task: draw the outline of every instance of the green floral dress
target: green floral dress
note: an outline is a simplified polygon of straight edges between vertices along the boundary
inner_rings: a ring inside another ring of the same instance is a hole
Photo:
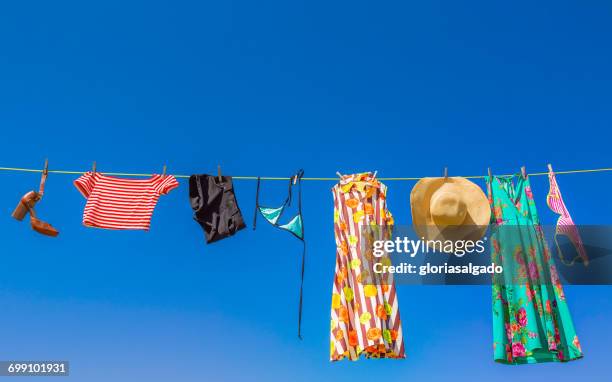
[[[492,291],[493,309],[494,361],[510,364],[539,363],[551,361],[564,362],[583,357],[579,341],[574,329],[572,320],[559,278],[545,240],[539,221],[528,178],[518,175],[502,177],[486,178],[492,212],[491,237],[491,256],[494,263],[504,268],[503,274],[494,278]]]

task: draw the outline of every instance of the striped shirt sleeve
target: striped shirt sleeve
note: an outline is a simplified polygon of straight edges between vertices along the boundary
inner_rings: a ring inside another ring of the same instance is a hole
[[[165,195],[167,194],[172,190],[178,187],[180,185],[175,177],[171,175],[166,175],[168,176],[161,177],[158,182],[156,186],[156,192],[161,195]]]
[[[74,185],[85,198],[88,198],[95,185],[97,178],[93,172],[87,172],[74,181]]]

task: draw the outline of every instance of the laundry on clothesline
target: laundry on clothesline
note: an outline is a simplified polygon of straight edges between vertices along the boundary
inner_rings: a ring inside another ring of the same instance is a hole
[[[346,175],[339,174],[339,178],[305,178],[303,169],[288,177],[235,177],[218,174],[173,175],[161,174],[98,173],[94,164],[92,170],[84,173],[44,169],[40,170],[0,167],[0,170],[42,172],[39,191],[31,191],[22,197],[12,216],[21,221],[29,212],[32,229],[47,236],[57,236],[58,230],[38,218],[33,206],[41,200],[48,173],[65,173],[80,175],[73,184],[87,200],[83,215],[83,224],[88,227],[123,230],[149,230],[153,213],[160,198],[179,186],[178,178],[189,178],[188,196],[194,219],[203,229],[207,244],[232,237],[246,227],[234,188],[234,179],[257,180],[253,230],[259,214],[272,226],[288,232],[301,241],[303,246],[298,311],[298,337],[302,338],[302,314],[306,249],[301,186],[303,180],[336,180],[337,184],[332,188],[334,211],[334,235],[336,243],[336,261],[331,304],[330,359],[388,358],[405,359],[405,339],[403,334],[395,283],[391,273],[369,284],[373,253],[363,246],[372,235],[387,239],[395,222],[386,202],[388,188],[381,180],[418,180],[410,194],[410,208],[414,231],[429,244],[430,240],[478,240],[490,229],[492,262],[508,269],[510,280],[527,278],[529,282],[519,284],[497,279],[493,283],[494,358],[497,362],[515,364],[574,360],[583,356],[553,259],[544,238],[526,171],[522,168],[519,174],[471,176],[485,180],[488,198],[481,188],[464,177],[448,177],[430,178],[378,178],[375,171]],[[579,254],[570,263],[579,259],[587,266],[589,260],[577,229],[565,205],[553,171],[549,165],[549,172],[531,175],[548,175],[550,188],[547,198],[549,207],[559,215],[555,235],[567,235]],[[280,206],[268,207],[260,203],[261,185],[264,180],[287,180],[287,196]],[[513,237],[499,233],[500,227],[518,225],[521,234]],[[612,167],[600,169],[561,171],[556,174],[612,171]],[[374,231],[364,229],[372,226],[381,228]]]
[[[547,204],[552,211],[559,215],[557,220],[554,239],[560,259],[563,262],[572,265],[579,257],[586,266],[590,263],[580,235],[566,206],[557,183],[555,175],[549,163],[549,192],[547,196]],[[569,261],[565,259],[558,241],[558,235],[564,235],[568,237],[578,254],[578,256]]]
[[[302,241],[303,247],[301,267],[301,273],[298,312],[298,338],[302,339],[301,332],[302,313],[303,303],[303,287],[305,267],[306,245],[304,237],[304,229],[302,213],[302,206],[301,181],[305,172],[300,169],[298,172],[289,178],[288,191],[288,195],[280,207],[267,207],[261,206],[259,202],[261,179],[258,179],[257,184],[255,204],[255,210],[253,222],[253,230],[256,229],[257,216],[260,214],[273,226],[289,232]],[[297,186],[298,200],[297,211],[291,219],[285,223],[279,223],[288,207],[290,207],[293,200],[293,188]]]
[[[570,174],[596,173],[603,172],[612,172],[612,168],[595,168],[593,169],[585,169],[557,171],[555,175]],[[274,180],[278,181],[289,180],[289,177],[255,176],[231,176],[235,180]],[[111,176],[140,177],[149,177],[155,174],[150,173],[135,173],[113,172],[103,172],[103,174]],[[0,171],[19,172],[27,172],[40,173],[44,170],[32,168],[10,167],[0,167]],[[380,181],[417,181],[426,177],[424,175],[420,177],[376,177]],[[48,170],[49,173],[57,174],[76,175],[82,175],[88,171],[62,170]],[[303,177],[301,181],[328,181],[333,182],[337,181],[338,177]],[[469,175],[460,177],[467,179],[484,179],[487,175]],[[543,176],[548,175],[548,172],[536,172],[528,174],[531,176]],[[191,175],[172,174],[175,178],[179,179],[183,178],[188,179]],[[498,176],[508,176],[513,174],[506,174]]]
[[[211,243],[232,236],[240,230],[246,227],[234,192],[232,177],[228,176],[217,176],[203,174],[199,175],[191,175],[189,179],[189,198],[191,207],[194,211],[193,219],[199,223],[205,234],[206,242]]]
[[[393,217],[386,204],[387,187],[377,180],[372,172],[350,175],[341,175],[339,183],[332,188],[334,207],[334,230],[336,246],[336,256],[335,275],[332,288],[330,346],[330,361],[336,361],[345,359],[357,360],[362,356],[369,358],[386,358],[401,359],[405,358],[404,340],[395,285],[391,280],[374,284],[365,284],[365,275],[369,270],[370,257],[366,255],[364,231],[362,227],[372,224],[383,227],[394,225]],[[386,232],[381,234],[386,237]]]
[[[20,200],[17,206],[13,212],[12,217],[19,221],[23,220],[26,214],[30,213],[30,220],[32,229],[41,234],[53,237],[56,237],[60,232],[48,223],[38,219],[34,208],[35,204],[41,200],[43,196],[46,181],[48,174],[48,161],[45,161],[45,166],[43,170],[39,187],[39,191],[31,191],[25,194]]]
[[[493,263],[504,268],[503,280],[494,277],[493,288],[493,340],[495,361],[510,364],[521,364],[547,362],[565,362],[582,358],[582,350],[574,328],[571,315],[555,265],[554,259],[550,255],[539,220],[528,175],[516,175],[507,177],[493,176],[486,179],[492,211],[491,256]],[[510,228],[512,234],[508,234]]]
[[[419,237],[424,238],[428,244],[441,240],[467,240],[476,241],[483,237],[489,224],[491,213],[487,197],[479,186],[462,177],[442,177],[440,178],[424,178],[418,181],[411,191],[410,198],[412,220],[414,229]]]
[[[83,216],[83,225],[90,227],[123,230],[149,230],[152,215],[159,198],[179,186],[177,180],[171,175],[153,175],[148,179],[140,179],[120,178],[106,175],[96,172],[87,172],[74,181],[74,185],[87,200]]]

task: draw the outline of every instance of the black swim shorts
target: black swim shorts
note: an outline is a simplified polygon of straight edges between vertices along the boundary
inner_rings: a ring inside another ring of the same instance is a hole
[[[211,243],[233,235],[238,231],[246,227],[235,197],[232,180],[230,176],[222,176],[222,181],[220,182],[217,176],[202,174],[200,175],[191,175],[189,179],[189,194],[191,207],[195,211],[194,218],[201,226],[205,233],[207,243]]]

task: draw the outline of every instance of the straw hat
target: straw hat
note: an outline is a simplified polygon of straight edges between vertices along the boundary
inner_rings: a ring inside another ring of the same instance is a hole
[[[412,190],[410,196],[413,225],[418,236],[427,240],[471,240],[476,241],[483,237],[489,223],[491,211],[487,198],[479,186],[464,178],[458,177],[450,177],[446,178],[424,178],[419,180]]]

